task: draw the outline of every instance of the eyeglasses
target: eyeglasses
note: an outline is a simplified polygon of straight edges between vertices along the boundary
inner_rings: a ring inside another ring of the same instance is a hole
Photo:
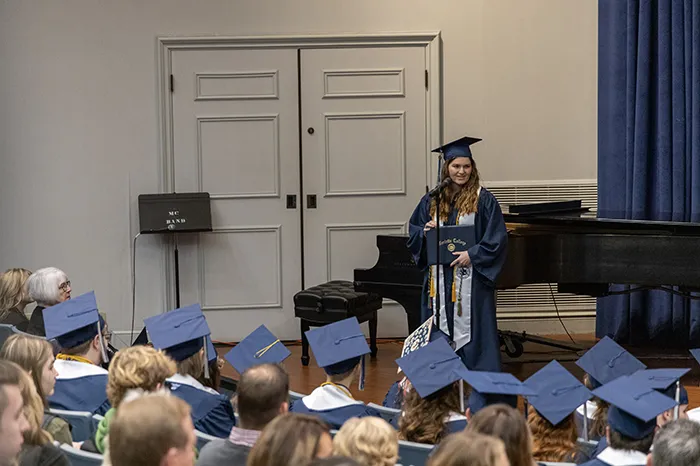
[[[66,290],[71,287],[71,281],[67,281],[59,285],[59,289],[64,291],[68,291]]]

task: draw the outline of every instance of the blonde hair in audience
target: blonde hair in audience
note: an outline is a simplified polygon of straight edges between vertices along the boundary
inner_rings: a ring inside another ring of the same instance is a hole
[[[321,420],[313,416],[295,413],[287,413],[272,420],[264,429],[248,456],[247,466],[304,466],[316,457],[319,450],[319,445],[322,435],[329,435],[329,427]]]
[[[133,400],[126,402],[118,409],[114,418],[110,424],[108,439],[110,461],[113,466],[148,466],[160,463],[163,458],[171,448],[183,449],[187,447],[189,435],[183,428],[183,422],[190,417],[190,407],[187,403],[176,397],[168,394],[147,394]]]
[[[45,408],[48,408],[47,394],[43,393],[42,379],[44,366],[53,356],[53,347],[48,341],[41,338],[20,334],[16,334],[8,338],[0,350],[0,359],[5,359],[16,363],[31,375],[37,392]]]
[[[26,371],[22,370],[19,387],[23,398],[24,406],[24,412],[30,427],[23,434],[25,444],[32,445],[43,445],[47,443],[54,442],[52,436],[47,432],[42,429],[42,425],[44,412],[44,405],[34,385],[32,378]]]
[[[403,404],[402,415],[399,420],[399,435],[402,440],[430,444],[438,444],[447,433],[446,419],[453,413],[459,413],[460,408],[458,384],[452,384],[422,399],[415,389],[411,388],[406,395]]]
[[[532,442],[529,428],[523,415],[515,409],[505,404],[495,404],[486,407],[476,413],[469,422],[465,432],[475,432],[500,438],[503,442],[511,466],[532,466],[534,462],[532,452]]]
[[[23,303],[29,302],[30,300],[26,284],[27,280],[32,273],[31,271],[21,268],[11,268],[0,275],[0,319],[4,318],[12,309],[18,309],[20,312],[19,306]]]
[[[204,349],[202,349],[183,361],[177,362],[177,372],[184,376],[190,375],[196,379],[200,378],[204,372]]]
[[[333,449],[335,455],[349,457],[366,466],[394,466],[398,458],[398,434],[394,428],[383,419],[376,417],[365,417],[363,418],[351,418],[344,423],[333,439]]]
[[[437,446],[427,463],[427,466],[495,466],[499,464],[499,460],[506,457],[505,447],[503,443],[499,438],[481,434],[474,432],[463,432],[449,435]]]
[[[540,415],[532,406],[528,414],[528,424],[532,433],[533,449],[533,456],[536,461],[549,462],[572,462],[578,447],[576,442],[578,434],[573,414],[568,416],[556,426],[552,425],[549,421]]]
[[[148,346],[133,346],[117,352],[110,363],[108,376],[107,395],[112,407],[118,408],[129,389],[141,389],[145,391],[154,391],[170,377],[176,373],[176,363],[163,352]]]

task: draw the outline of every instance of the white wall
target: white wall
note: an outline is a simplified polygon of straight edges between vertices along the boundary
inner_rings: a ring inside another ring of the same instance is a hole
[[[138,226],[136,200],[138,193],[158,191],[159,145],[156,102],[156,35],[231,35],[405,32],[440,30],[443,35],[444,77],[444,131],[446,140],[467,134],[485,139],[474,148],[482,176],[488,181],[584,179],[596,178],[597,1],[591,0],[453,0],[449,1],[359,0],[348,2],[321,0],[117,0],[6,0],[0,3],[0,268],[57,265],[68,272],[77,294],[94,289],[114,329],[128,329],[130,318],[130,241]],[[141,237],[138,249],[137,327],[143,318],[163,310],[163,279],[159,238]]]

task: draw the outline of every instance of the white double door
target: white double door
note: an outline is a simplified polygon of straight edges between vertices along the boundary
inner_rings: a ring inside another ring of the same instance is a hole
[[[179,237],[181,304],[201,303],[216,340],[238,341],[262,323],[282,339],[299,339],[299,323],[294,317],[293,295],[300,290],[332,279],[352,280],[354,268],[373,266],[377,260],[376,235],[405,233],[407,220],[426,186],[426,123],[425,52],[421,46],[372,48],[176,50],[172,57],[173,180],[176,192],[205,191],[211,193],[213,232]],[[403,311],[394,304],[398,328],[383,328],[380,320],[380,334],[401,335],[407,332]]]

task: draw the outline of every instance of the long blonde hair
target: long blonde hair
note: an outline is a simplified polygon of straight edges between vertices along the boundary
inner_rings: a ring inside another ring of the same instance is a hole
[[[7,270],[0,275],[0,318],[4,318],[12,309],[23,310],[18,308],[22,303],[30,301],[28,291],[26,286],[26,282],[32,272],[26,269],[20,268],[13,268]]]
[[[196,353],[182,361],[177,362],[177,372],[182,375],[185,376],[189,375],[196,379],[200,378],[204,372],[205,365],[204,358],[204,349],[200,349]]]
[[[23,370],[20,379],[19,387],[23,398],[23,406],[24,412],[30,427],[23,434],[25,444],[32,445],[42,445],[53,442],[52,436],[46,431],[42,429],[43,418],[44,414],[44,405],[36,389],[33,381],[30,375]]]
[[[377,417],[365,417],[363,418],[351,418],[343,424],[333,440],[333,451],[334,455],[349,457],[366,466],[394,466],[398,459],[398,433],[387,421]]]
[[[37,392],[45,408],[48,408],[47,398],[48,394],[44,393],[42,382],[44,365],[53,357],[53,347],[48,341],[41,338],[20,334],[16,334],[8,338],[0,350],[0,359],[5,359],[16,363],[31,375]]]
[[[454,183],[450,185],[452,190],[453,195],[445,195],[441,196],[440,209],[440,217],[443,222],[448,221],[450,209],[453,199],[457,207],[459,216],[477,212],[480,182],[480,176],[475,162],[473,158],[469,157],[472,167],[472,173],[464,186],[460,187]],[[448,162],[443,164],[441,171],[441,181],[449,177],[449,166],[455,159],[453,159]],[[430,206],[430,216],[434,217],[436,210],[436,203],[433,199]],[[452,189],[457,189],[456,194]]]
[[[152,347],[139,345],[119,350],[110,362],[106,392],[112,407],[118,408],[127,392],[132,389],[141,389],[148,392],[155,391],[159,385],[164,384],[166,379],[176,373],[176,363],[163,352]]]

